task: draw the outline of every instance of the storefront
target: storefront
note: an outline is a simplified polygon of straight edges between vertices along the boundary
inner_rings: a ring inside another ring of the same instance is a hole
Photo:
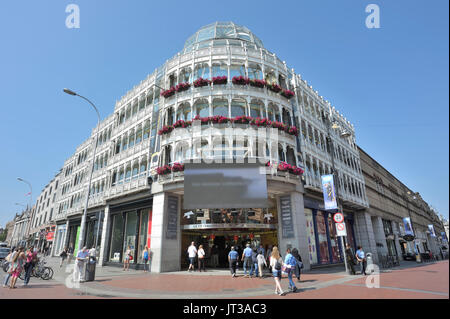
[[[388,256],[398,256],[398,255],[395,243],[395,237],[393,233],[392,223],[388,220],[382,219],[383,227],[386,240],[386,243],[388,252]]]
[[[150,248],[151,229],[152,219],[152,199],[131,203],[125,205],[115,206],[110,206],[111,215],[110,216],[111,220],[109,230],[109,234],[108,252],[105,258],[105,264],[110,265],[122,265],[125,253],[129,248],[132,258],[130,261],[130,267],[138,269],[142,267],[142,255],[143,251],[146,246]]]
[[[335,223],[333,219],[333,213],[325,211],[323,203],[313,199],[308,198],[304,198],[306,226],[307,238],[309,250],[309,260],[311,265],[316,265],[340,263],[343,262],[343,253],[340,240],[336,233]],[[345,239],[356,252],[356,243],[354,239],[353,214],[344,211],[344,217],[347,233]]]
[[[57,225],[55,237],[55,246],[53,250],[53,256],[59,256],[59,255],[64,248],[64,244],[65,240],[66,232],[67,225],[65,224],[60,224],[62,225]]]

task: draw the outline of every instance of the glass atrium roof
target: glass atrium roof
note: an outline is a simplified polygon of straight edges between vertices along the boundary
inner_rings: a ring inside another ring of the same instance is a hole
[[[258,47],[263,48],[263,44],[261,40],[252,33],[249,29],[244,26],[237,25],[232,22],[215,22],[215,23],[205,26],[198,30],[195,34],[188,38],[185,44],[184,48],[191,46],[196,43],[214,39],[236,39],[246,41],[254,44]]]

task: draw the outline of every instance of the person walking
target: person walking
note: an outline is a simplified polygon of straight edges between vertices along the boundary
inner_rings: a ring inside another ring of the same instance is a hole
[[[263,266],[267,266],[266,260],[262,251],[259,251],[257,257],[257,264],[259,273],[259,277],[262,278],[263,278]]]
[[[123,271],[129,271],[129,267],[130,261],[132,258],[130,246],[127,246],[127,250],[125,251],[124,258],[124,266]]]
[[[215,268],[218,266],[219,262],[219,254],[217,245],[214,244],[211,249],[211,266]]]
[[[285,272],[287,273],[289,281],[289,290],[295,293],[297,289],[293,280],[293,273],[294,273],[297,262],[297,261],[293,255],[292,256],[291,249],[287,248],[284,262],[285,268]]]
[[[361,275],[362,274],[366,275],[365,269],[366,265],[366,261],[365,254],[361,246],[358,246],[358,251],[357,249],[356,254],[355,256],[360,266],[361,271]]]
[[[203,248],[203,245],[200,245],[197,253],[198,255],[198,271],[201,272],[203,268],[204,273],[205,271],[205,252]]]
[[[71,243],[67,251],[67,264],[70,264],[73,256],[74,250],[72,245]]]
[[[250,273],[250,277],[253,277],[253,273],[255,273],[255,277],[258,277],[258,263],[257,258],[258,254],[257,249],[258,248],[254,247],[252,249],[251,261],[252,261]]]
[[[294,258],[295,258],[297,262],[294,271],[294,273],[297,278],[297,281],[300,282],[301,273],[301,269],[303,269],[303,264],[302,259],[299,253],[297,248],[293,248],[295,249],[292,249],[292,254]]]
[[[266,251],[263,246],[264,245],[260,244],[258,250],[257,249],[258,254],[263,254],[261,255],[265,256]]]
[[[354,255],[353,251],[350,245],[347,242],[346,246],[345,255],[346,253],[347,264],[349,268],[351,274],[354,275],[356,274],[354,266],[355,266]]]
[[[239,255],[236,251],[234,246],[232,246],[230,251],[228,255],[228,259],[231,273],[232,277],[235,277],[236,275],[236,271]]]
[[[77,254],[75,261],[73,277],[73,281],[76,282],[83,282],[85,265],[89,255],[89,250],[88,252],[87,247],[83,247]]]
[[[61,268],[65,260],[68,256],[67,247],[65,247],[62,252],[61,252],[59,256],[61,257],[60,265],[60,269]]]
[[[149,261],[149,253],[148,248],[146,245],[142,253],[143,258],[142,256],[144,267],[144,272],[148,272],[148,264],[147,264]]]
[[[8,267],[6,276],[5,276],[3,284],[3,288],[7,288],[9,283],[9,281],[12,275],[10,271],[11,269],[12,260],[15,258],[16,254],[18,254],[18,248],[15,247],[11,248],[9,255],[4,259],[8,262]]]
[[[11,278],[10,289],[15,289],[16,287],[15,286],[17,279],[22,271],[24,265],[26,261],[26,258],[23,247],[20,247],[17,254],[16,253],[13,259],[12,259],[10,271],[11,275]]]
[[[281,287],[281,270],[283,263],[283,261],[276,246],[274,246],[271,250],[270,263],[269,263],[271,267],[273,276],[275,281],[275,294],[282,296],[286,295],[285,294]]]
[[[189,266],[188,271],[190,272],[192,268],[193,272],[195,269],[194,265],[196,256],[197,256],[197,250],[194,242],[191,242],[191,244],[187,250],[190,263]]]
[[[31,274],[34,267],[37,262],[37,254],[34,250],[34,246],[31,246],[27,251],[25,255],[26,257],[26,261],[24,267],[26,274],[25,272],[24,282],[23,286],[27,286],[31,277]]]
[[[249,243],[248,244],[247,242],[246,247],[243,252],[242,255],[241,261],[243,261],[244,277],[249,277],[248,273],[247,275],[247,270],[252,267],[252,250]]]
[[[266,258],[266,260],[269,264],[269,270],[272,271],[270,264],[270,258],[272,254],[272,245],[269,245],[267,250],[265,258]]]

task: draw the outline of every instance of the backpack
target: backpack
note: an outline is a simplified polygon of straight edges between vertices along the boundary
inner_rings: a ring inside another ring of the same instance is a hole
[[[145,251],[143,257],[145,260],[148,260],[148,251]]]
[[[275,265],[275,269],[277,270],[281,270],[282,267],[280,262],[278,261],[280,260],[277,260]]]

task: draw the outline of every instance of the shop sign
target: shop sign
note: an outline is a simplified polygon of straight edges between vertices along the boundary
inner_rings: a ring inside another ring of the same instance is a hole
[[[284,197],[280,197],[281,215],[282,231],[282,238],[291,238],[295,237],[293,222],[292,218],[291,203],[291,197],[289,196],[282,196]]]
[[[276,227],[275,225],[271,224],[252,224],[242,223],[240,224],[200,224],[184,225],[183,224],[182,229],[186,230],[207,229],[246,229],[250,228],[255,229],[275,229]]]
[[[166,239],[176,239],[177,237],[177,233],[178,225],[177,221],[178,211],[178,198],[174,196],[168,196],[168,212],[167,216],[168,220],[166,234]]]
[[[53,241],[54,237],[54,232],[48,232],[46,236],[46,240],[49,241]]]
[[[323,195],[324,198],[325,210],[328,210],[337,209],[337,203],[336,199],[334,182],[333,175],[324,175],[322,176],[321,176]]]

